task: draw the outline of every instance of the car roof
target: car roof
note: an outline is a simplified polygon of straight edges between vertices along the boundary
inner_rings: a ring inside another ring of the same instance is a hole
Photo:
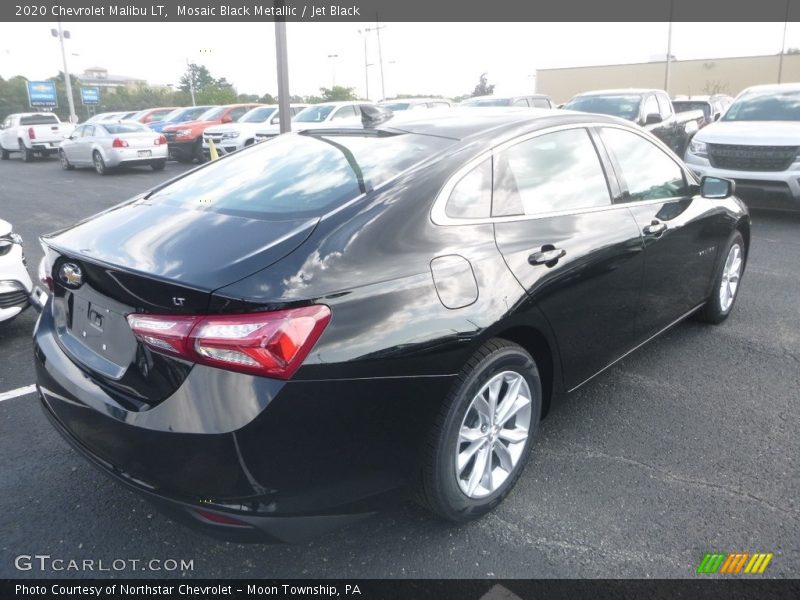
[[[575,97],[581,96],[602,95],[633,95],[649,93],[657,93],[655,92],[666,93],[661,90],[653,88],[620,88],[618,89],[594,90],[577,94]]]
[[[404,103],[414,103],[437,102],[453,102],[447,98],[437,97],[418,97],[416,98],[399,98],[381,101],[377,104],[380,105]]]
[[[548,95],[539,93],[524,93],[522,94],[501,94],[497,95],[493,94],[479,96],[475,96],[467,98],[461,101],[475,100],[494,99],[502,99],[525,98],[531,97],[536,98],[550,98]]]
[[[390,132],[402,132],[437,136],[460,140],[473,135],[492,131],[499,132],[525,126],[535,129],[563,124],[586,122],[630,123],[610,116],[570,111],[533,108],[488,108],[457,107],[449,109],[434,109],[418,112],[402,111],[374,128]]]
[[[777,92],[796,91],[800,91],[800,83],[796,82],[791,83],[775,84],[768,84],[752,86],[745,89],[741,92],[743,94],[753,92]]]

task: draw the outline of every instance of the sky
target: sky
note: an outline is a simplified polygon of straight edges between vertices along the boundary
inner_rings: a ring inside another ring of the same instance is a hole
[[[499,93],[533,92],[536,69],[572,66],[644,62],[666,54],[668,23],[384,23],[380,30],[385,98],[398,94],[437,94],[451,97],[470,93],[484,71]],[[87,67],[102,66],[111,73],[133,76],[158,84],[177,84],[188,60],[206,65],[214,76],[228,78],[240,93],[277,93],[273,23],[66,23],[72,37],[66,41],[68,66],[71,74],[79,74]],[[368,23],[287,23],[290,93],[301,95],[316,94],[321,86],[341,85],[354,88],[359,96],[366,97],[364,43],[366,36],[370,99],[382,98],[378,48],[375,32],[359,33]],[[784,23],[673,23],[672,54],[681,59],[777,54],[781,48]],[[0,23],[0,76],[7,78],[20,74],[31,80],[53,76],[63,67],[57,41],[49,32],[55,23]],[[786,47],[800,47],[800,23],[788,23]]]

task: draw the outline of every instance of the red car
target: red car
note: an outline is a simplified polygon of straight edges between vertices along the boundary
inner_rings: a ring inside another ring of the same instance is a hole
[[[161,120],[176,109],[177,107],[157,107],[142,110],[132,115],[128,120],[133,120],[144,124],[148,124],[152,122],[156,122]]]
[[[246,104],[230,104],[210,109],[195,120],[172,125],[164,128],[163,133],[167,139],[169,155],[180,162],[191,162],[196,159],[200,162],[204,161],[202,149],[202,135],[207,127],[236,121],[251,109],[262,104],[254,103]]]

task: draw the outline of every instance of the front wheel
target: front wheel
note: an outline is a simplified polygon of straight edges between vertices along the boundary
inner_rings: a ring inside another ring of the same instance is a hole
[[[63,149],[59,151],[59,158],[62,169],[67,170],[71,170],[75,168],[69,161]]]
[[[699,312],[697,317],[702,321],[713,324],[719,324],[727,318],[732,310],[739,290],[741,278],[743,274],[746,257],[746,252],[743,237],[739,231],[735,231],[728,242],[716,268],[711,297]]]
[[[0,148],[0,160],[8,160],[10,156],[10,155],[9,151],[1,147]]]
[[[419,499],[422,504],[441,517],[454,522],[462,522],[478,518],[498,505],[511,490],[520,476],[538,429],[542,400],[540,376],[534,360],[521,346],[502,339],[493,339],[480,348],[466,364],[435,421],[425,453]]]

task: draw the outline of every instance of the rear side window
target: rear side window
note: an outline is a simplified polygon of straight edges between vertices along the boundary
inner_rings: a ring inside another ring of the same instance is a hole
[[[622,171],[621,176],[628,189],[627,200],[634,201],[674,198],[687,195],[687,188],[682,168],[667,154],[650,141],[634,133],[614,128],[603,128],[601,132],[605,146],[614,156]]]
[[[486,218],[490,216],[492,196],[492,161],[490,157],[462,177],[454,187],[447,201],[445,208],[445,214],[452,218]]]
[[[520,143],[497,153],[494,160],[494,186],[492,211],[494,216],[524,215],[536,215],[559,211],[572,210],[606,206],[611,204],[607,183],[596,151],[587,131],[581,127],[542,135]]]
[[[532,101],[534,107],[541,108],[551,108],[551,104],[550,103],[547,99],[543,98],[533,98]]]
[[[60,123],[55,115],[41,114],[37,114],[35,115],[23,116],[20,120],[20,125],[30,125],[57,124]]]
[[[520,98],[514,100],[512,105],[514,106],[527,107],[529,106],[528,101],[524,98]]]
[[[237,153],[197,170],[154,193],[148,200],[154,203],[163,202],[170,205],[248,217],[280,220],[320,216],[326,212],[375,188],[401,172],[452,144],[453,140],[429,136],[403,134],[386,137],[355,135],[321,135],[287,134],[256,145],[249,152]]]

